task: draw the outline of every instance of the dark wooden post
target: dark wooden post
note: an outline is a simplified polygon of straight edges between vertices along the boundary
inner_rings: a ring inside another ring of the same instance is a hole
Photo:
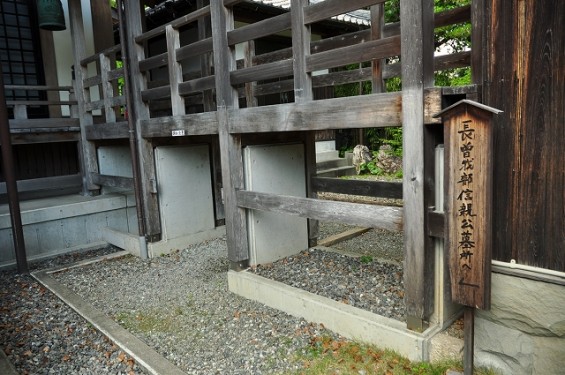
[[[145,57],[144,46],[135,42],[135,37],[143,33],[142,24],[144,17],[141,11],[142,7],[140,1],[124,1],[127,29],[122,30],[127,46],[123,46],[127,54],[128,63],[128,73],[131,78],[131,92],[133,108],[128,108],[128,112],[135,126],[135,134],[138,156],[138,163],[144,216],[146,237],[149,242],[160,240],[161,230],[157,191],[155,189],[156,178],[154,156],[154,150],[150,140],[141,137],[141,121],[150,118],[148,105],[142,100],[141,93],[146,87],[145,78],[139,67],[139,61]]]
[[[402,99],[403,147],[403,162],[404,236],[405,266],[404,276],[407,328],[421,332],[426,329],[433,305],[433,272],[429,272],[433,267],[432,247],[425,230],[426,210],[424,199],[425,182],[424,169],[424,89],[434,85],[433,68],[433,14],[434,8],[433,0],[400,1],[402,74]]]
[[[474,320],[474,308],[490,309],[490,288],[492,237],[492,174],[493,168],[492,131],[491,120],[493,115],[502,111],[468,100],[462,100],[436,115],[443,118],[444,128],[446,164],[445,173],[447,246],[451,281],[451,295],[453,301],[465,306],[465,350],[464,359],[465,375],[473,373]]]
[[[313,100],[312,78],[306,67],[306,59],[310,52],[310,26],[305,24],[304,17],[304,7],[309,5],[307,0],[291,0],[291,6],[292,28],[292,36],[294,83],[295,103],[304,103]],[[311,198],[317,198],[317,193],[312,187],[312,179],[316,177],[315,131],[309,131],[304,133],[303,137],[305,150],[307,196]],[[308,219],[308,230],[309,246],[316,246],[319,233],[319,224],[318,220],[312,219]]]
[[[29,273],[23,230],[17,186],[17,181],[15,172],[8,113],[6,102],[2,68],[0,65],[0,137],[2,164],[8,197],[9,207],[16,260],[18,273],[23,274]]]
[[[83,180],[83,195],[98,194],[100,187],[92,182],[92,174],[99,172],[98,164],[95,145],[87,140],[86,135],[86,127],[93,124],[92,113],[86,110],[86,101],[90,98],[89,90],[84,87],[84,79],[86,75],[86,67],[81,66],[81,60],[86,57],[86,43],[82,12],[81,2],[77,0],[70,0],[68,4],[69,8],[70,28],[72,37],[72,41],[75,72],[75,90],[80,117],[79,115],[81,130],[80,145],[81,155],[81,169]]]
[[[235,51],[228,45],[227,33],[234,28],[233,10],[225,6],[222,1],[212,1],[210,5],[213,40],[216,93],[218,108],[217,112],[219,125],[219,139],[221,156],[222,174],[225,201],[226,233],[228,248],[228,257],[231,263],[231,269],[238,270],[247,268],[249,261],[249,248],[247,234],[246,210],[237,206],[236,191],[244,188],[243,162],[242,151],[241,134],[230,134],[228,113],[230,109],[238,108],[238,99],[237,92],[231,84],[230,72],[236,68]]]

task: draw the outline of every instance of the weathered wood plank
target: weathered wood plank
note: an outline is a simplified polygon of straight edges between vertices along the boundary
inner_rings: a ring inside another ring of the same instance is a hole
[[[436,28],[470,21],[471,17],[471,6],[467,5],[453,9],[434,14],[434,27]]]
[[[386,1],[384,0],[351,0],[347,1],[339,0],[326,0],[326,1],[310,5],[304,9],[304,18],[305,24],[309,24],[330,18],[342,14]]]
[[[36,132],[14,133],[11,134],[12,145],[19,144],[27,144],[57,142],[79,141],[81,138],[81,133],[79,128],[75,131],[71,131],[70,129],[59,132],[53,132],[51,128],[49,132]]]
[[[562,71],[565,64],[565,24],[562,19],[565,12],[565,2],[529,2],[496,0],[487,2],[486,17],[487,35],[492,35],[485,46],[485,73],[483,91],[484,103],[505,111],[494,118],[494,182],[496,198],[493,203],[494,221],[494,259],[505,262],[515,259],[517,263],[565,272],[565,208],[564,177],[565,154],[563,150],[565,107],[565,76]]]
[[[231,79],[230,81],[232,85],[236,85],[254,81],[265,80],[293,75],[293,69],[292,67],[293,61],[289,59],[276,62],[253,66],[251,67],[239,69],[231,72]]]
[[[130,82],[132,101],[132,108],[128,108],[130,119],[134,124],[135,130],[135,145],[137,149],[139,174],[141,189],[141,206],[144,222],[145,236],[149,242],[160,239],[161,231],[158,197],[152,186],[156,179],[154,155],[154,150],[151,142],[141,137],[142,128],[141,121],[149,118],[149,108],[140,95],[146,87],[146,77],[138,64],[145,58],[145,50],[142,44],[134,43],[135,38],[142,34],[142,26],[140,21],[143,17],[140,3],[135,1],[124,1],[126,28],[122,37],[127,42],[123,52],[128,58],[128,68],[130,72]]]
[[[84,66],[97,61],[99,60],[99,55],[101,55],[110,56],[115,55],[121,51],[121,46],[120,44],[116,44],[101,51],[97,53],[81,59],[80,64]]]
[[[75,174],[71,175],[59,176],[34,179],[21,180],[17,181],[18,192],[21,193],[33,191],[53,190],[56,189],[58,190],[73,187],[80,187],[82,183],[82,178],[80,174]],[[6,194],[7,192],[5,182],[0,182],[0,194]]]
[[[291,13],[284,13],[277,16],[272,17],[232,30],[228,34],[228,43],[230,46],[252,40],[271,35],[284,31],[289,30],[291,25]]]
[[[367,29],[311,42],[311,54],[332,50],[336,48],[344,47],[361,43],[371,40],[371,29]],[[435,14],[434,23],[435,27],[445,26],[454,23],[461,23],[469,20],[469,7],[467,6]],[[276,61],[292,57],[292,48],[286,48],[272,52],[259,55],[255,57],[254,64],[258,65],[264,63]],[[381,37],[386,38],[400,35],[400,23],[397,22],[384,25]]]
[[[229,111],[230,121],[230,133],[245,133],[287,131],[322,130],[331,129],[356,128],[396,126],[401,126],[400,114],[401,110],[401,93],[384,93],[360,96],[331,99],[300,104],[294,103]]]
[[[133,178],[128,177],[116,176],[97,174],[93,173],[91,177],[94,183],[102,186],[122,188],[134,190],[134,185]]]
[[[83,189],[82,193],[86,195],[98,193],[99,187],[92,182],[90,178],[90,173],[98,173],[98,165],[95,145],[87,141],[86,136],[85,127],[93,123],[92,114],[86,110],[86,103],[90,101],[89,90],[84,88],[83,83],[84,79],[87,75],[86,68],[80,64],[81,60],[86,57],[86,40],[82,14],[82,8],[80,0],[69,1],[69,17],[72,40],[73,52],[73,57],[76,69],[75,72],[77,92],[76,93],[79,113],[81,113],[80,120],[82,130],[80,134],[80,148],[82,156],[80,159],[82,165],[81,169],[83,174]]]
[[[166,99],[170,98],[170,86],[168,85],[164,85],[166,86],[162,86],[144,90],[141,93],[141,99],[145,102],[147,102],[153,100]]]
[[[429,272],[430,264],[434,265],[431,250],[427,248],[427,235],[424,230],[426,217],[424,195],[425,184],[424,177],[424,88],[434,86],[433,67],[433,9],[434,5],[432,0],[421,0],[419,1],[401,1],[400,6],[402,44],[401,48],[402,62],[402,77],[403,89],[402,93],[403,143],[403,190],[405,231],[404,229],[405,269],[404,274],[406,311],[408,328],[419,331],[424,329],[431,313],[430,309],[433,308],[433,274]]]
[[[80,123],[78,118],[48,118],[44,119],[27,119],[23,120],[15,119],[10,119],[9,122],[10,129],[30,129],[32,132],[34,128],[75,127],[79,127]]]
[[[312,179],[313,190],[314,189],[319,192],[329,192],[333,193],[366,196],[387,198],[398,199],[402,199],[402,182],[396,182],[375,181],[359,180],[348,180],[336,178],[317,177]]]
[[[201,135],[218,134],[218,121],[216,112],[203,112],[205,113],[191,114],[180,116],[174,116],[155,118],[141,121],[142,129],[141,135],[145,138],[162,137],[172,137],[173,131],[180,132],[178,136],[188,136]],[[183,131],[185,135],[180,135]]]
[[[226,234],[228,246],[228,258],[233,269],[239,269],[248,268],[249,250],[246,214],[245,210],[237,207],[236,190],[244,187],[242,144],[240,135],[233,135],[229,133],[230,121],[228,114],[228,109],[236,109],[238,105],[237,92],[231,84],[230,79],[230,73],[237,68],[234,54],[228,44],[227,33],[234,29],[233,9],[229,8],[219,1],[213,1],[210,6],[214,45],[214,68],[215,68],[218,126],[224,193]]]
[[[139,68],[141,72],[146,72],[152,70],[150,69],[154,69],[165,66],[168,64],[168,55],[166,52],[150,57],[144,59],[139,62]]]
[[[110,59],[106,56],[100,54],[100,59],[99,63],[101,80],[101,95],[103,99],[104,106],[103,106],[105,118],[105,122],[116,122],[116,115],[113,108],[114,90],[112,83],[109,78],[108,73],[111,69],[111,64]]]
[[[322,221],[339,222],[368,227],[378,228],[395,231],[402,231],[402,209],[397,207],[383,206],[331,201],[272,194],[241,190],[237,192],[237,202],[238,206],[250,209],[283,213],[308,218],[316,219]]]
[[[215,88],[215,81],[214,76],[208,76],[183,82],[178,85],[179,94],[185,96],[195,92],[199,92]]]
[[[126,121],[119,122],[102,124],[90,125],[85,128],[86,135],[86,139],[90,141],[102,140],[109,139],[129,139],[129,129],[128,125]]]
[[[364,43],[346,47],[338,48],[330,51],[322,52],[309,56],[307,63],[307,68],[309,72],[342,66],[349,64],[395,56],[400,54],[400,37],[396,36],[383,39],[368,41]]]
[[[198,9],[195,11],[176,19],[168,24],[163,25],[155,28],[149,31],[139,35],[135,37],[135,43],[141,44],[146,41],[153,38],[161,35],[165,33],[165,28],[169,25],[176,29],[193,22],[208,16],[210,13],[210,5]]]
[[[295,102],[299,104],[313,101],[313,92],[311,75],[307,72],[306,67],[307,57],[310,53],[310,48],[311,34],[310,27],[305,25],[304,20],[304,7],[310,3],[306,0],[293,0],[291,4],[292,30],[293,68],[295,73],[293,79],[294,92]],[[312,178],[316,176],[317,171],[316,166],[315,133],[311,131],[304,134],[303,139],[305,154],[306,192],[308,198],[317,198],[317,193],[312,187]],[[308,219],[308,232],[309,246],[316,246],[319,232],[319,222],[314,219]]]
[[[189,58],[205,54],[206,53],[212,52],[213,48],[213,42],[211,37],[207,37],[209,38],[204,38],[199,40],[195,42],[181,47],[177,50],[176,55],[177,61],[182,61]]]
[[[166,27],[166,39],[168,58],[168,69],[170,88],[171,105],[172,109],[172,115],[176,116],[185,114],[185,105],[183,97],[179,95],[179,91],[178,84],[183,81],[182,70],[182,66],[177,61],[176,51],[180,46],[180,36],[178,30],[173,29],[170,25]]]
[[[29,100],[25,101],[17,100],[6,100],[6,104],[8,107],[15,106],[30,106],[53,105],[74,105],[78,103],[76,101],[64,100]]]
[[[52,91],[74,91],[74,87],[72,86],[63,86],[43,85],[6,85],[4,86],[6,90],[23,90]]]
[[[126,101],[124,96],[119,96],[117,97],[113,97],[106,99],[99,100],[86,103],[85,106],[85,110],[87,111],[91,111],[99,109],[105,109],[106,106],[124,106]],[[111,122],[108,118],[105,122]]]

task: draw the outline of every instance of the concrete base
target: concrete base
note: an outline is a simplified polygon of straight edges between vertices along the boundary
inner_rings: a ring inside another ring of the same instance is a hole
[[[149,257],[157,257],[164,254],[168,254],[176,250],[183,249],[190,245],[217,238],[225,235],[225,225],[211,230],[204,231],[181,237],[147,244],[148,252]],[[109,243],[115,246],[123,249],[136,256],[140,256],[141,252],[140,245],[139,236],[114,230],[109,228],[104,228],[104,239]]]
[[[141,340],[132,334],[77,295],[70,289],[53,278],[50,274],[59,271],[59,269],[48,271],[41,271],[32,273],[32,276],[90,323],[95,328],[107,337],[129,355],[135,359],[136,363],[144,369],[147,373],[155,375],[162,374],[180,375],[184,374],[182,371]]]
[[[129,194],[121,194],[116,193],[92,197],[73,195],[24,201],[20,203],[26,250],[28,260],[35,260],[54,256],[73,251],[103,246],[107,244],[102,235],[103,229],[109,227],[125,233],[135,233],[137,229],[134,198]],[[7,205],[0,205],[0,267],[11,267],[15,262],[15,258],[9,209]]]
[[[311,293],[254,274],[248,271],[239,272],[228,271],[228,282],[230,291],[249,299],[257,301],[271,307],[285,312],[291,315],[301,317],[312,322],[321,323],[327,328],[346,337],[374,344],[380,347],[394,350],[412,360],[420,361],[429,360],[429,345],[431,337],[439,330],[436,326],[432,327],[421,334],[408,330],[405,323],[388,318]]]

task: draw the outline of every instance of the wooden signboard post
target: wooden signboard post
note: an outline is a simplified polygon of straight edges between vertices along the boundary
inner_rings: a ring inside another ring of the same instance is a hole
[[[472,374],[473,364],[474,307],[486,310],[490,309],[490,281],[492,232],[491,223],[492,191],[492,140],[491,117],[501,111],[470,100],[462,100],[434,116],[443,118],[446,162],[445,173],[447,251],[449,255],[449,265],[452,300],[465,306],[465,353],[464,358],[465,374]]]

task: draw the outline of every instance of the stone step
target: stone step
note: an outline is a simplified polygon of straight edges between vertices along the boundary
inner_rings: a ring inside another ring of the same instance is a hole
[[[352,166],[348,159],[344,158],[335,158],[333,159],[315,163],[318,171],[329,169]]]
[[[330,168],[326,169],[318,170],[317,175],[319,177],[335,177],[348,176],[355,175],[356,173],[355,168],[352,166],[340,166],[342,167]]]

